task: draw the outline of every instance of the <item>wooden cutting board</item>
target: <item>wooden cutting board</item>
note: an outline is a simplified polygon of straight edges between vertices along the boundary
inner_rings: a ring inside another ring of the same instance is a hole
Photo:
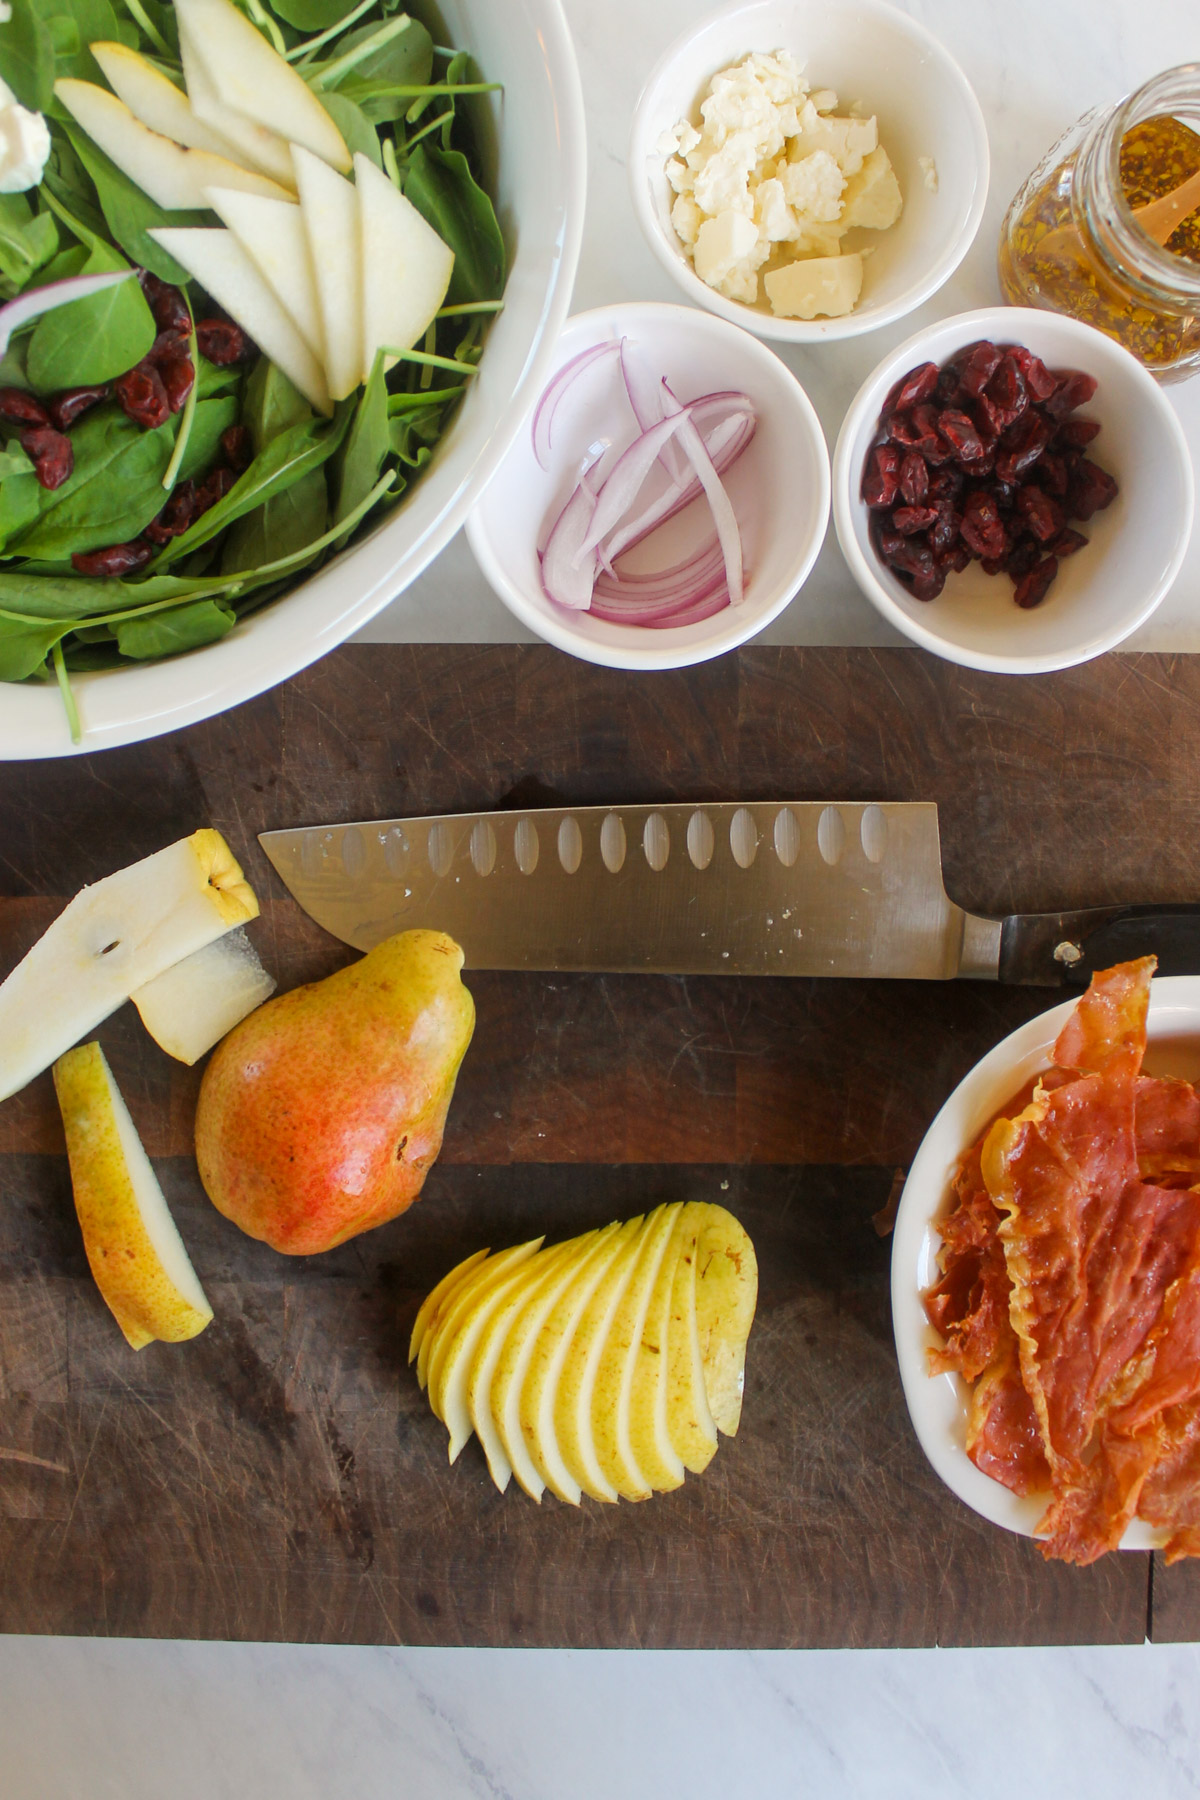
[[[1200,1574],[1139,1554],[1114,1555],[1087,1571],[1047,1565],[1033,1545],[986,1524],[952,1497],[925,1463],[907,1420],[889,1331],[887,1242],[873,1225],[942,1099],[981,1054],[1054,996],[982,985],[475,974],[479,1029],[461,1076],[441,1160],[410,1215],[327,1256],[294,1262],[244,1238],[205,1201],[189,1151],[197,1074],[168,1061],[125,1008],[99,1032],[218,1314],[194,1344],[130,1352],[93,1289],[81,1249],[49,1077],[0,1108],[0,1630],[28,1632],[445,1644],[669,1647],[1125,1641],[1200,1637]],[[1200,896],[1200,660],[1113,656],[1063,675],[1016,680],[969,673],[911,651],[752,649],[696,670],[642,677],[594,669],[539,647],[355,647],[220,720],[123,752],[0,769],[0,975],[80,886],[206,823],[226,833],[265,903],[256,942],[284,988],[350,960],[283,893],[254,841],[262,827],[516,805],[756,798],[938,800],[949,892],[981,913]],[[738,1213],[756,1242],[762,1278],[741,1429],[704,1476],[643,1506],[569,1508],[494,1492],[474,1443],[455,1466],[404,1359],[414,1311],[427,1288],[462,1254],[544,1231],[554,1238],[683,1197],[718,1200]]]

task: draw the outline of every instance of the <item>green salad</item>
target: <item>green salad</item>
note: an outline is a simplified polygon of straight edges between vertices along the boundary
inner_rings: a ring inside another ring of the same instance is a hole
[[[473,373],[505,283],[505,247],[483,180],[469,97],[488,91],[466,50],[442,46],[393,0],[178,0],[12,0],[12,18],[0,25],[0,74],[27,140],[45,159],[34,185],[0,193],[0,302],[78,275],[134,270],[134,276],[44,312],[15,330],[0,365],[0,681],[58,681],[78,739],[69,675],[161,658],[215,641],[396,506],[429,459]],[[409,263],[423,268],[409,305],[403,293]]]

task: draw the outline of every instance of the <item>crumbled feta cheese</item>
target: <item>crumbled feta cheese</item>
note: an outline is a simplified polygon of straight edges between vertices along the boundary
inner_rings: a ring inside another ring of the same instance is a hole
[[[15,193],[35,187],[41,180],[50,149],[50,134],[43,115],[20,105],[7,85],[0,79],[0,193]]]
[[[920,156],[917,161],[923,172],[923,185],[929,191],[936,194],[938,190],[938,173],[934,159],[929,156]]]
[[[799,260],[767,274],[764,283],[774,312],[781,316],[791,316],[809,320],[817,316],[837,317],[847,315],[857,302],[861,290],[862,262],[858,253],[833,257]]]
[[[788,283],[768,282],[781,294],[800,296],[787,310],[795,316],[834,311],[853,287],[852,307],[861,281],[861,258],[840,254],[840,237],[852,224],[880,228],[899,211],[899,188],[878,142],[875,117],[836,115],[837,95],[829,88],[811,92],[797,60],[784,50],[771,54],[756,52],[714,76],[699,109],[701,127],[682,119],[657,144],[675,198],[671,215],[676,235],[691,253],[698,276],[727,297],[755,304],[759,296],[759,271],[767,262],[778,276],[785,255],[789,272],[808,256],[829,264],[811,293],[789,273]]]

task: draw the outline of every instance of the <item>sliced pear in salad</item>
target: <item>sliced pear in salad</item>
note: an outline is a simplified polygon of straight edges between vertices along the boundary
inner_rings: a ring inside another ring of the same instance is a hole
[[[312,258],[300,206],[227,189],[212,189],[208,195],[208,203],[234,235],[284,307],[315,357],[325,362],[323,327]]]
[[[148,1032],[166,1053],[190,1066],[271,995],[277,983],[264,967],[244,930],[236,928],[173,965],[130,996]]]
[[[251,336],[267,357],[286,375],[319,413],[329,414],[333,410],[323,368],[276,293],[232,233],[221,228],[153,228],[148,234],[176,259]]]
[[[229,160],[238,161],[235,146],[199,117],[188,94],[183,91],[139,52],[120,42],[96,41],[89,47],[114,93],[144,126],[185,148],[202,150]]]
[[[156,1340],[180,1342],[198,1335],[212,1321],[212,1309],[191,1263],[156,1176],[100,1046],[93,1041],[66,1052],[54,1065],[54,1080],[63,1120],[75,1203],[89,1263],[100,1292],[135,1351]]]
[[[54,94],[85,132],[124,174],[165,210],[195,210],[204,208],[206,190],[220,185],[279,199],[288,199],[287,191],[263,175],[245,169],[229,159],[199,148],[184,148],[140,122],[123,101],[97,85],[69,77],[55,81]]]
[[[176,15],[180,31],[180,52],[184,81],[193,111],[198,119],[224,139],[238,160],[269,175],[290,191],[295,191],[289,140],[223,104],[203,62],[193,48],[181,19]]]
[[[309,150],[293,145],[293,155],[300,203],[320,304],[327,377],[331,398],[341,401],[365,380],[363,329],[363,255],[356,187]]]
[[[420,340],[443,303],[453,272],[455,255],[382,170],[360,153],[354,158],[362,264],[363,343],[361,379],[368,377],[377,351],[408,351]],[[391,355],[385,365],[390,367],[397,359]]]
[[[217,830],[203,829],[89,886],[77,894],[0,986],[0,1100],[19,1090],[139,990],[190,954],[258,915],[258,903],[227,843]]]
[[[176,0],[175,11],[191,57],[202,66],[218,101],[229,110],[295,144],[301,145],[334,167],[348,173],[353,160],[339,129],[307,83],[229,0]]]
[[[478,1253],[445,1276],[419,1311],[409,1352],[435,1413],[450,1429],[450,1460],[455,1461],[472,1432],[478,1433],[495,1484],[504,1492],[513,1474],[535,1501],[547,1486],[559,1498],[578,1505],[584,1492],[599,1500],[641,1499],[682,1485],[685,1468],[704,1469],[717,1446],[717,1428],[733,1436],[740,1420],[745,1354],[757,1297],[757,1268],[752,1243],[736,1219],[717,1205],[677,1203],[545,1249],[536,1241],[493,1257]]]

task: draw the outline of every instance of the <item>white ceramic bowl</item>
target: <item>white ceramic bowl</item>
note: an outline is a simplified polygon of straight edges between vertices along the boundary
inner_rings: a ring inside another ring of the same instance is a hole
[[[580,314],[570,320],[559,342],[556,369],[593,344],[627,339],[632,349],[685,400],[718,390],[745,390],[759,416],[753,441],[723,478],[739,519],[747,574],[744,601],[696,624],[658,629],[619,625],[553,605],[542,589],[537,548],[578,481],[584,453],[596,440],[635,430],[614,361],[608,359],[583,373],[566,392],[554,416],[549,470],[536,460],[529,424],[519,433],[502,466],[468,519],[467,536],[486,579],[515,616],[545,640],[588,661],[637,671],[681,667],[714,657],[750,639],[780,613],[806,579],[821,547],[829,512],[829,456],[818,418],[801,385],[779,358],[746,332],[692,308],[632,302]],[[667,567],[713,529],[706,501],[699,499],[634,554],[643,567]]]
[[[582,93],[571,39],[559,0],[510,0],[501,8],[481,0],[440,0],[447,41],[470,49],[487,77],[504,85],[493,109],[498,212],[511,257],[504,309],[491,326],[480,370],[431,466],[398,510],[369,537],[289,594],[252,616],[220,643],[159,663],[73,679],[85,733],[82,753],[136,741],[202,720],[250,698],[330,652],[409,585],[458,530],[547,380],[558,335],[567,314],[578,257],[586,198],[586,155]],[[46,757],[73,752],[61,702],[54,686],[0,685],[0,758]]]
[[[929,30],[883,0],[755,0],[723,9],[670,47],[649,77],[637,105],[630,142],[629,171],[634,208],[650,247],[690,300],[767,338],[794,343],[816,343],[850,338],[906,316],[940,287],[962,261],[979,227],[988,189],[989,155],[986,129],[976,97],[960,68]],[[754,307],[723,298],[699,278],[669,219],[673,198],[658,140],[684,116],[699,124],[699,104],[713,75],[753,51],[770,52],[780,48],[794,53],[813,88],[833,87],[841,110],[857,103],[878,117],[880,139],[895,167],[905,203],[901,218],[888,232],[860,234],[873,249],[865,264],[862,296],[854,311],[841,319],[776,319],[764,298]],[[926,186],[922,157],[933,158],[938,180],[937,193]]]
[[[845,415],[834,455],[834,516],[839,542],[855,580],[886,620],[922,647],[967,667],[1002,673],[1040,673],[1074,666],[1112,649],[1146,621],[1167,593],[1181,566],[1193,526],[1194,482],[1188,446],[1177,416],[1159,385],[1124,348],[1087,325],[1054,313],[1001,306],[956,315],[917,333],[885,358],[863,384]],[[1089,544],[1063,563],[1047,597],[1036,609],[1022,610],[1013,603],[1013,584],[1005,574],[989,578],[977,563],[950,579],[935,602],[916,601],[877,557],[869,538],[869,512],[860,495],[864,462],[877,433],[881,405],[893,383],[922,362],[944,363],[957,350],[978,339],[1024,344],[1052,368],[1078,368],[1097,377],[1097,393],[1079,415],[1100,420],[1103,429],[1087,454],[1116,478],[1121,492],[1110,506],[1079,527]]]
[[[910,1170],[899,1205],[893,1236],[891,1287],[893,1325],[903,1389],[915,1432],[933,1468],[957,1497],[989,1521],[1030,1537],[1048,1503],[1049,1495],[1018,1496],[976,1468],[966,1454],[967,1385],[955,1374],[929,1376],[925,1352],[943,1341],[927,1320],[920,1297],[939,1279],[936,1259],[941,1243],[936,1220],[945,1213],[958,1160],[1002,1108],[1032,1077],[1050,1067],[1053,1044],[1078,1000],[1078,994],[1019,1028],[984,1057],[952,1093],[928,1130]],[[1150,991],[1146,1069],[1156,1075],[1174,1074],[1193,1081],[1200,1077],[1200,976],[1156,978]],[[1121,1548],[1156,1548],[1168,1534],[1135,1520],[1126,1532]]]

